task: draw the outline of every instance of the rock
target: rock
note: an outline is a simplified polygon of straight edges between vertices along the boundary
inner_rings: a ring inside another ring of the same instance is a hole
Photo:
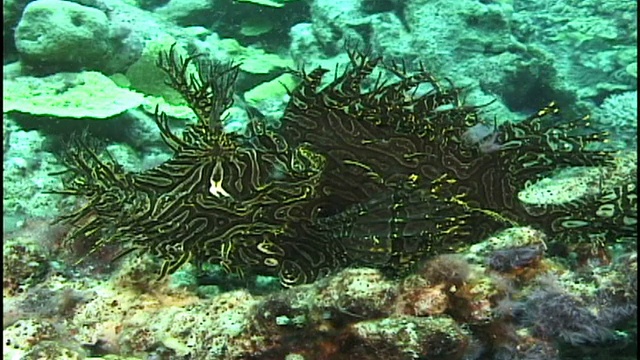
[[[3,245],[3,290],[8,294],[12,294],[19,290],[20,287],[39,283],[46,275],[49,266],[44,248],[36,242],[28,238],[19,238],[6,241]]]
[[[22,60],[26,64],[34,66],[52,66],[56,68],[70,70],[84,68],[96,69],[109,53],[109,45],[106,35],[109,31],[108,20],[104,12],[97,9],[83,6],[68,1],[52,0],[38,0],[27,5],[15,32],[15,43]]]
[[[3,3],[3,38],[9,36],[13,34],[13,30],[17,24],[23,11],[29,0],[4,0]]]
[[[327,287],[321,289],[317,301],[322,308],[331,313],[334,318],[346,315],[350,317],[364,318],[379,317],[391,313],[397,290],[394,284],[386,279],[379,270],[368,268],[348,268],[333,276]]]
[[[347,341],[353,345],[352,350],[353,358],[364,358],[365,354],[367,359],[414,359],[418,358],[427,360],[432,359],[464,359],[470,338],[468,332],[457,325],[454,320],[445,316],[440,317],[393,317],[360,322],[353,325],[351,333],[346,337]]]
[[[159,15],[173,23],[181,25],[209,25],[206,23],[200,23],[193,20],[209,19],[211,13],[215,11],[215,2],[207,0],[192,0],[188,1],[182,0],[172,0],[154,10],[154,13]]]

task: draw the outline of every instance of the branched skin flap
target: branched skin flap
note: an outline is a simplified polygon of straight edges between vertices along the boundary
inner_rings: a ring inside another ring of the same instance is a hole
[[[297,73],[302,83],[290,92],[290,100],[279,127],[268,126],[259,116],[253,116],[246,135],[224,133],[222,114],[232,105],[233,87],[239,67],[177,56],[173,50],[159,55],[158,66],[168,74],[170,84],[182,94],[199,119],[180,135],[171,132],[166,115],[156,112],[156,122],[166,143],[174,152],[172,159],[155,168],[138,173],[126,173],[113,159],[100,155],[89,137],[76,138],[63,158],[71,175],[59,193],[86,197],[87,205],[61,219],[75,226],[68,240],[83,239],[91,241],[95,249],[114,243],[123,245],[123,255],[133,252],[147,252],[163,260],[161,277],[173,272],[188,261],[218,263],[231,272],[249,272],[278,276],[284,286],[311,282],[335,270],[352,265],[372,266],[395,272],[406,270],[425,256],[452,251],[500,229],[516,225],[530,225],[544,230],[550,237],[568,241],[591,241],[594,235],[609,239],[635,235],[636,181],[573,204],[541,207],[526,206],[518,201],[517,194],[527,184],[556,169],[571,166],[610,166],[614,153],[586,150],[588,143],[605,141],[605,133],[577,134],[574,129],[588,127],[588,119],[561,120],[553,103],[523,121],[489,128],[479,122],[478,108],[462,104],[459,87],[442,85],[422,67],[414,74],[357,51],[349,51],[352,63],[327,86],[319,86],[326,69]],[[369,78],[376,67],[383,67],[400,78],[391,84]]]

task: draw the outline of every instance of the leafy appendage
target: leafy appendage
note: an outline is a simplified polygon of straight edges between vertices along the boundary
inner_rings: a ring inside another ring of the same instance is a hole
[[[490,129],[480,122],[480,107],[463,105],[463,90],[450,83],[442,84],[422,66],[413,74],[398,64],[383,64],[382,60],[357,51],[349,51],[351,63],[326,86],[321,86],[325,68],[296,72],[302,80],[299,86],[289,90],[290,100],[278,129],[270,126],[250,108],[251,122],[245,135],[223,132],[224,113],[233,103],[233,87],[239,67],[176,55],[174,48],[159,57],[158,65],[168,74],[170,85],[182,94],[199,119],[180,135],[171,132],[166,114],[156,111],[156,123],[175,156],[158,167],[137,173],[126,173],[111,159],[103,160],[85,140],[73,143],[64,160],[74,178],[58,193],[87,197],[87,205],[63,218],[77,227],[70,237],[90,239],[97,248],[110,243],[122,244],[126,252],[144,251],[164,260],[160,276],[172,273],[186,262],[214,262],[235,273],[249,272],[278,276],[284,286],[310,282],[335,270],[354,264],[379,267],[391,272],[406,271],[425,256],[454,251],[500,229],[516,225],[533,225],[564,241],[581,241],[599,233],[609,239],[635,235],[635,179],[627,184],[569,204],[549,206],[526,205],[517,200],[519,190],[555,170],[571,166],[610,166],[614,152],[588,150],[588,144],[606,141],[607,134],[588,130],[588,119],[562,120],[554,103],[521,122],[503,124],[492,129],[487,139],[469,141],[469,128]],[[382,81],[382,75],[370,76],[381,68],[399,78],[398,82]]]

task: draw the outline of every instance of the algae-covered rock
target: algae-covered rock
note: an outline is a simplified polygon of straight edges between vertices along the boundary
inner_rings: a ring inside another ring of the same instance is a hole
[[[49,268],[45,251],[42,245],[28,238],[18,238],[3,241],[3,290],[10,292],[17,291],[19,287],[35,284],[41,282]]]
[[[56,341],[42,341],[35,345],[31,350],[26,353],[22,359],[29,360],[43,359],[80,360],[84,358],[84,355],[75,350],[71,349]]]
[[[595,167],[575,167],[560,170],[538,181],[532,182],[524,189],[519,194],[519,199],[528,204],[562,204],[570,202],[589,195],[593,195],[594,191],[598,191],[597,187],[600,175],[602,170]]]
[[[138,107],[144,101],[144,96],[139,93],[119,87],[108,77],[98,72],[89,71],[78,73],[61,73],[44,77],[23,76],[3,82],[3,104],[4,112],[16,111],[36,115],[45,115],[69,118],[89,118],[102,119],[112,117],[132,108]]]
[[[34,349],[35,345],[44,340],[55,338],[59,335],[54,325],[50,321],[42,319],[25,319],[20,320],[3,330],[3,359],[26,359],[26,354]]]
[[[360,322],[353,325],[350,341],[358,348],[362,349],[363,353],[377,349],[378,356],[373,358],[414,359],[419,357],[410,354],[420,354],[419,358],[430,359],[462,359],[470,336],[452,318],[444,317],[394,317]],[[407,356],[397,356],[403,353]]]
[[[56,0],[38,0],[27,5],[15,31],[15,43],[23,61],[36,65],[40,64],[57,65],[65,68],[85,66],[96,68],[102,63],[110,48],[106,36],[108,32],[108,19],[105,13],[97,9],[80,5],[72,2]]]

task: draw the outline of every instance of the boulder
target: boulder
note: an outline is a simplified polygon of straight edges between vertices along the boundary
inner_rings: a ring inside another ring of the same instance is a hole
[[[56,0],[37,0],[27,5],[15,31],[15,43],[22,60],[26,65],[51,67],[55,70],[78,70],[82,68],[97,69],[99,64],[104,61],[109,52],[108,38],[109,24],[106,14],[97,9],[66,1]]]

